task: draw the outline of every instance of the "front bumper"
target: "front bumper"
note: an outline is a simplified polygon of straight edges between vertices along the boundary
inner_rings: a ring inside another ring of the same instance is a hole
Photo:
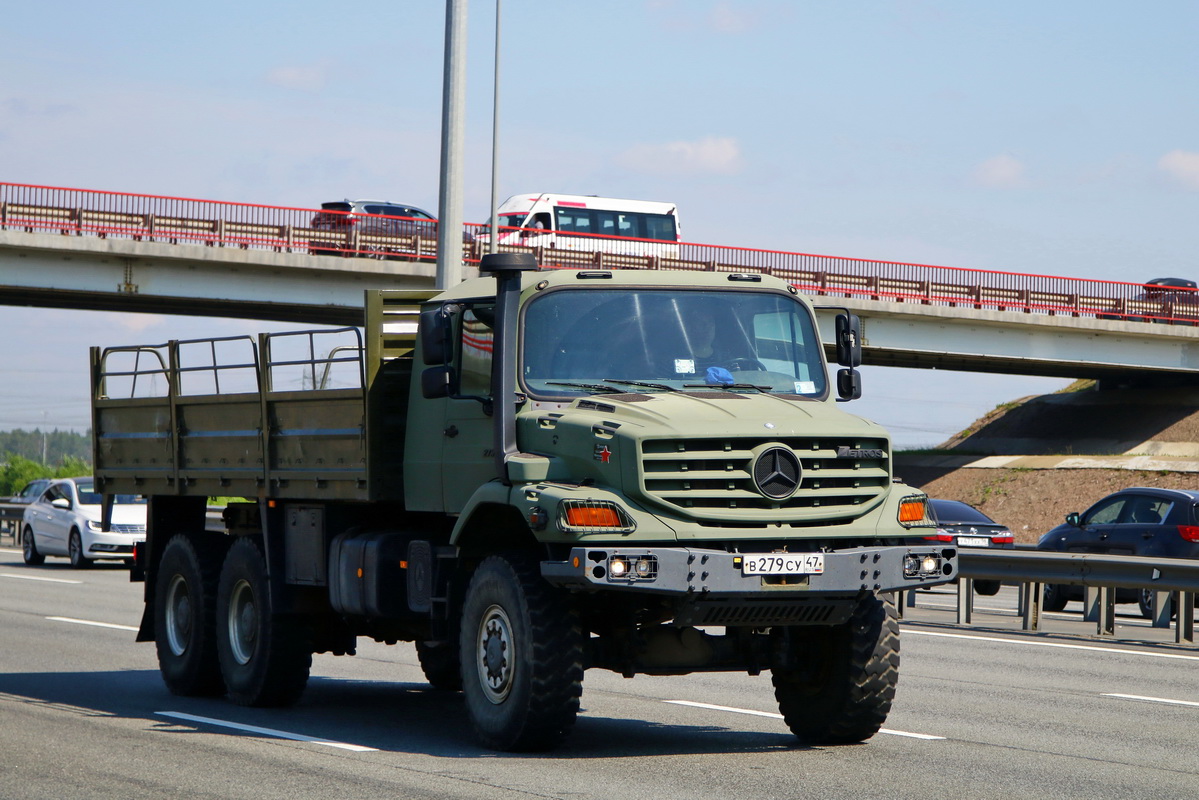
[[[912,545],[850,548],[823,553],[823,569],[820,573],[800,575],[766,575],[744,574],[740,566],[745,555],[718,550],[680,547],[574,547],[565,561],[542,561],[542,576],[557,586],[588,591],[615,591],[682,596],[701,595],[718,597],[785,594],[849,596],[862,592],[886,592],[927,587],[950,582],[957,579],[957,551],[953,546]],[[608,568],[614,559],[633,567],[618,575]],[[911,570],[912,563],[926,564],[929,557],[935,560],[936,570]],[[649,565],[639,572],[635,566],[644,561]]]

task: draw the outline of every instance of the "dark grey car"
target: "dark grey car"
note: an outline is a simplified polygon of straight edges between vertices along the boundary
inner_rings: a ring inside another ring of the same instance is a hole
[[[932,540],[953,543],[962,548],[1014,548],[1014,535],[1007,526],[997,522],[970,505],[959,501],[936,498],[930,498],[929,505],[931,515],[937,524],[935,533],[923,537]],[[974,591],[980,595],[996,595],[1000,589],[1000,580],[974,580]]]
[[[1136,487],[1108,495],[1080,514],[1076,512],[1067,515],[1065,523],[1050,530],[1038,542],[1037,549],[1051,551],[1184,558],[1199,558],[1199,491]],[[1083,598],[1083,588],[1078,586],[1046,584],[1043,607],[1050,611],[1061,611],[1068,601]],[[1116,602],[1138,602],[1145,617],[1150,617],[1151,590],[1116,590]]]

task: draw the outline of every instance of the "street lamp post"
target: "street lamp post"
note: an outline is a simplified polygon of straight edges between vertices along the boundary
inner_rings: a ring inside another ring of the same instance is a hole
[[[447,290],[462,281],[463,228],[462,191],[463,187],[462,166],[464,150],[465,45],[466,39],[466,0],[446,0],[446,37],[444,59],[441,159],[438,237],[438,255],[436,285],[437,290]]]

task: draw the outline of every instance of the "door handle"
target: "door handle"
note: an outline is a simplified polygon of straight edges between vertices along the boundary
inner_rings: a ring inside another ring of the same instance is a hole
[[[453,438],[457,436],[459,432],[455,425],[451,425],[444,429],[443,434],[449,438]]]

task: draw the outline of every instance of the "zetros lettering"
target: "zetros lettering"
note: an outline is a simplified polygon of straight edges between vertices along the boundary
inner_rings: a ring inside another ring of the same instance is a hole
[[[839,446],[837,449],[836,458],[843,458],[880,459],[887,457],[885,451],[881,449],[855,449],[845,446]]]

